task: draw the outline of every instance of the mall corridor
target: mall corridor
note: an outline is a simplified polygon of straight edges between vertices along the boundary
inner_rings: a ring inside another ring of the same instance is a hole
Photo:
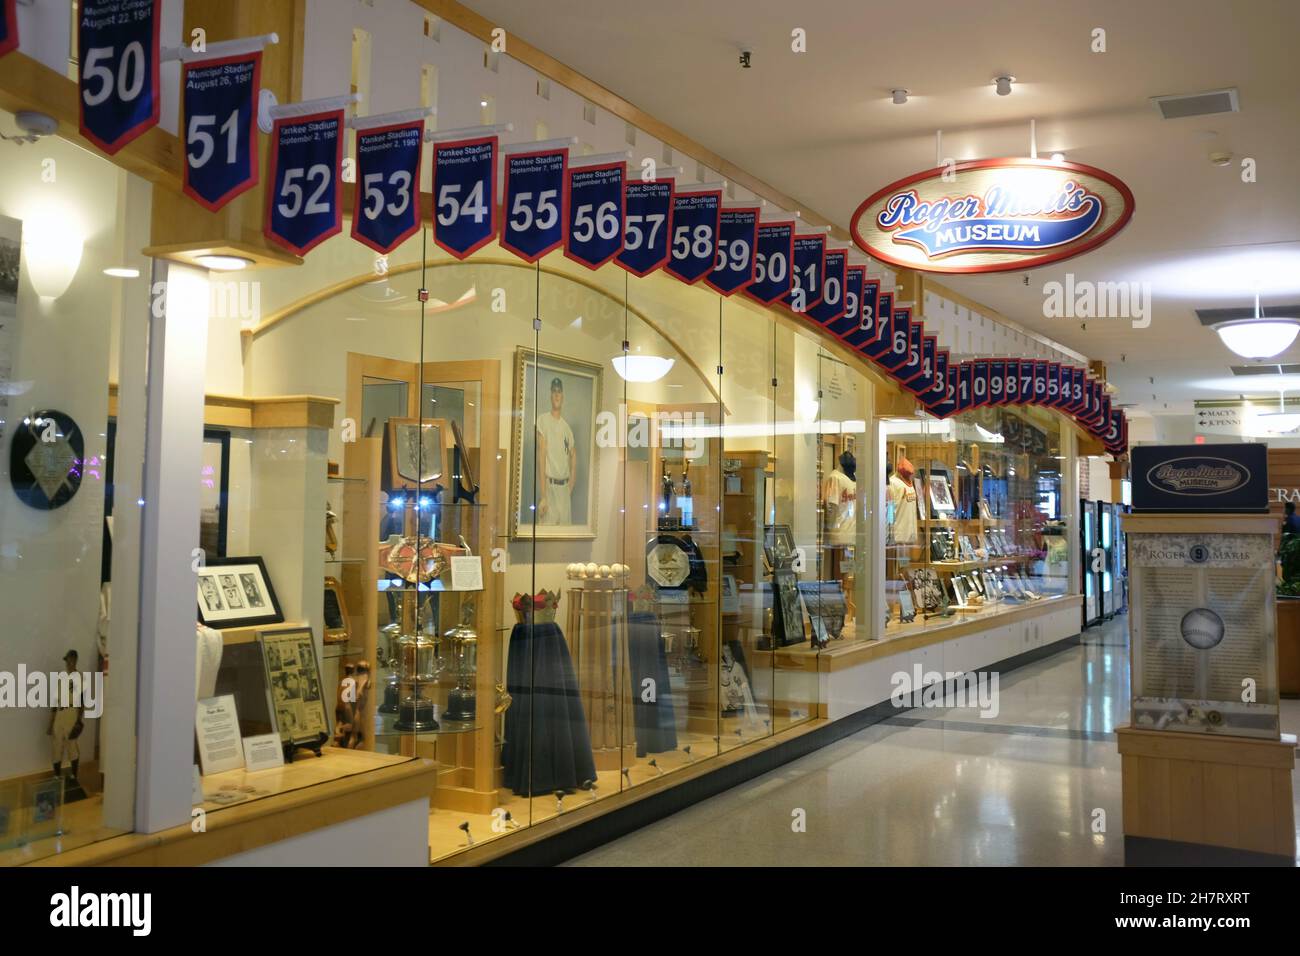
[[[855,866],[1034,865],[1123,866],[1120,764],[1114,729],[1127,721],[1129,695],[1128,616],[1122,615],[1105,625],[1085,631],[1081,643],[1001,677],[998,715],[984,719],[976,708],[912,709],[569,862],[581,866]],[[1282,701],[1283,731],[1294,733],[1300,723],[1300,701]],[[795,813],[806,812],[806,832],[794,832]],[[1105,810],[1104,832],[1094,832],[1094,815]]]

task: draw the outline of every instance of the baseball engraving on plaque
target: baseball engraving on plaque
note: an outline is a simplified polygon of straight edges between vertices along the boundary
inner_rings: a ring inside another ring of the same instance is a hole
[[[1133,690],[1133,724],[1136,728],[1276,738],[1279,732],[1274,633],[1274,581],[1272,537],[1265,534],[1129,532],[1129,569],[1132,580]]]

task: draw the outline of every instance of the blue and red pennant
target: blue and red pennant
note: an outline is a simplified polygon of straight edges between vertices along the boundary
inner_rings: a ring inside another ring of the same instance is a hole
[[[351,236],[382,255],[390,252],[421,228],[421,212],[419,198],[420,171],[424,136],[423,119],[359,130],[356,136],[356,185]]]
[[[182,66],[182,117],[186,154],[183,177],[183,191],[206,209],[216,211],[234,198],[256,185],[259,180],[257,109],[262,57],[261,50],[244,54],[186,63]]]
[[[434,193],[434,243],[457,259],[464,259],[494,239],[498,231],[497,208],[497,158],[499,150],[499,139],[495,135],[435,144],[433,181]]]
[[[722,203],[722,190],[703,190],[677,193],[673,196],[672,235],[669,260],[665,271],[687,284],[694,284],[704,278],[714,267]]]
[[[158,122],[160,109],[160,42],[161,0],[81,0],[78,22],[79,77],[78,91],[81,134],[107,154],[112,155]]]
[[[568,172],[569,212],[565,244],[565,256],[593,270],[613,259],[624,247],[626,162],[619,161],[605,164],[571,167]]]
[[[269,240],[300,256],[341,231],[341,193],[339,179],[342,156],[344,117],[342,109],[298,117],[276,119],[271,134],[271,165],[268,183],[264,232]]]
[[[507,155],[505,162],[504,207],[504,222],[500,241],[503,247],[528,262],[533,262],[562,245],[569,208],[567,168],[569,148],[562,147],[529,152],[518,152]]]

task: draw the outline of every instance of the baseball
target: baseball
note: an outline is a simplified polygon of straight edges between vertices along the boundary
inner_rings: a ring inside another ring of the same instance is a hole
[[[593,562],[587,564],[585,567],[585,573],[587,578],[595,579],[598,574],[598,565]]]
[[[609,565],[601,564],[598,569],[598,574],[600,578],[608,578],[611,574],[611,569]]]
[[[1185,613],[1180,624],[1181,635],[1186,643],[1195,648],[1202,650],[1207,650],[1218,645],[1224,637],[1224,622],[1218,614],[1208,608],[1198,608]]]

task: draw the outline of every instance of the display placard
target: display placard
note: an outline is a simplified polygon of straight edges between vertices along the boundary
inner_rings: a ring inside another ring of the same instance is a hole
[[[111,156],[159,121],[160,87],[159,83],[161,0],[81,0],[78,13],[79,89],[80,133]]]
[[[713,269],[715,259],[722,201],[722,190],[678,192],[673,196],[670,258],[664,270],[687,284],[698,282]]]
[[[258,182],[259,170],[257,143],[256,106],[260,86],[261,50],[246,54],[182,64],[182,104],[186,155],[182,191],[213,212]]]
[[[622,250],[624,241],[624,222],[626,162],[619,162],[570,168],[568,173],[569,215],[565,243],[565,256],[593,270],[605,264]]]
[[[713,268],[704,280],[707,285],[724,296],[730,296],[751,283],[755,274],[755,253],[760,212],[760,207],[722,208],[720,215],[718,244]]]
[[[1132,504],[1134,512],[1213,512],[1268,513],[1269,503],[1267,445],[1262,443],[1224,443],[1212,445],[1137,445],[1131,451]]]
[[[822,293],[822,279],[825,255],[825,235],[800,235],[796,234],[794,242],[792,277],[792,285],[790,291],[781,301],[787,308],[796,313],[805,313],[820,301]]]
[[[270,146],[271,164],[264,231],[269,240],[301,256],[326,239],[341,231],[341,210],[339,177],[342,155],[344,116],[342,109],[300,117],[276,119],[273,127]]]
[[[569,207],[567,168],[568,147],[508,154],[505,161],[504,206],[505,217],[500,245],[527,262],[533,262],[562,245]]]
[[[237,716],[235,699],[232,694],[197,700],[195,716],[195,730],[202,772],[204,776],[245,767],[245,759]]]
[[[845,293],[847,278],[847,249],[827,249],[824,256],[820,300],[805,311],[806,315],[815,322],[824,326],[843,316],[846,310]]]
[[[437,143],[434,149],[433,185],[435,201],[434,242],[457,259],[464,259],[492,240],[497,234],[497,168],[498,138],[493,136]]]
[[[1132,651],[1132,726],[1141,729],[1243,736],[1279,739],[1276,648],[1273,534],[1159,531],[1157,526],[1150,531],[1128,531],[1128,571],[1131,579]]]
[[[16,0],[0,0],[0,57],[19,47],[19,37],[16,10]],[[0,840],[4,836],[0,834]]]
[[[625,189],[624,240],[622,249],[614,259],[618,265],[637,276],[644,276],[662,267],[668,261],[674,192],[673,179],[659,179],[648,181],[628,180]]]

